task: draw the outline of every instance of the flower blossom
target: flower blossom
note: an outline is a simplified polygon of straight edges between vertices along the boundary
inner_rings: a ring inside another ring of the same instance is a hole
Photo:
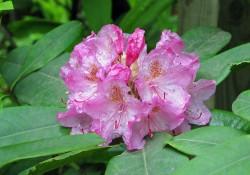
[[[156,44],[156,48],[147,53],[147,47],[145,42],[144,31],[138,28],[131,34],[123,33],[121,29],[113,24],[110,24],[103,27],[97,34],[93,33],[76,46],[71,54],[70,60],[61,69],[61,76],[65,83],[69,91],[67,106],[67,111],[63,113],[59,113],[57,117],[59,123],[63,126],[72,128],[71,134],[82,134],[90,132],[95,132],[107,141],[102,145],[107,145],[117,138],[122,137],[126,145],[128,150],[141,149],[145,146],[144,136],[153,137],[153,132],[167,132],[171,134],[179,134],[190,129],[190,124],[205,125],[210,121],[210,113],[204,103],[215,91],[215,81],[211,80],[201,80],[194,82],[200,64],[197,55],[192,53],[188,53],[184,51],[184,43],[178,35],[168,30],[163,31],[160,41]]]

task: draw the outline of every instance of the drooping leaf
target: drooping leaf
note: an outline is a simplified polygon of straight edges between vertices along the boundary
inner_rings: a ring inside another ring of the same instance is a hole
[[[228,44],[231,38],[231,37],[230,33],[224,31],[218,28],[210,26],[201,26],[203,27],[198,27],[190,30],[183,35],[182,38],[185,44],[185,51],[189,52],[193,52],[199,55],[199,60],[202,62],[206,61],[209,58],[213,56],[218,52],[226,45]]]
[[[248,175],[250,171],[250,135],[246,136],[243,136],[230,140],[215,147],[203,155],[197,157],[187,163],[182,167],[176,170],[172,175],[201,175],[199,174],[206,175],[233,175],[237,174],[244,175]]]
[[[60,155],[56,157],[43,161],[34,166],[27,169],[20,173],[19,175],[32,175],[43,174],[57,168],[75,161],[82,160],[86,159],[86,158],[90,157],[95,153],[99,152],[100,151],[106,150],[108,147],[90,147],[92,148],[88,148],[82,149],[78,151],[74,151]]]
[[[109,163],[106,170],[105,174],[108,175],[115,175],[113,174],[126,175],[128,174],[133,175],[143,174],[152,175],[162,175],[171,174],[176,168],[180,166],[184,163],[188,162],[188,158],[172,149],[163,147],[163,144],[167,142],[172,137],[164,133],[159,133],[154,135],[153,139],[148,139],[147,143],[144,149],[133,152],[129,152],[127,151],[120,155],[113,158]]]
[[[243,63],[250,63],[250,52],[249,54],[250,47],[250,43],[247,43],[224,52],[217,55],[206,61],[202,63],[198,71],[197,75],[197,79],[212,79],[216,80],[216,84],[218,85],[219,84],[228,76],[231,71],[231,67],[235,65],[239,65]]]
[[[217,145],[233,138],[246,134],[245,132],[231,128],[227,127],[217,126],[207,126],[209,127],[204,127],[192,130],[189,132],[187,132],[175,137],[171,140],[166,143],[170,145],[180,151],[190,155],[201,155],[207,152],[208,150]]]
[[[163,0],[159,1],[151,0],[139,0],[136,4],[125,16],[120,23],[120,27],[126,32],[133,32],[137,27],[144,28],[152,22],[158,18],[158,17],[165,8],[166,10],[168,6],[171,5],[173,1],[171,0]]]
[[[69,130],[59,126],[58,122],[56,120],[56,116],[58,112],[62,112],[63,109],[48,107],[39,107],[24,106],[20,107],[13,107],[7,108],[0,110],[0,147],[11,145],[38,140],[43,139],[62,136],[69,134]]]
[[[232,109],[235,114],[240,116],[250,122],[250,90],[249,90],[242,92],[237,98],[234,102],[232,106]]]
[[[6,1],[4,2],[0,2],[0,11],[9,10],[15,9],[14,8],[12,2],[13,1]]]
[[[54,29],[43,37],[38,42],[33,45],[22,67],[18,76],[15,80],[11,87],[11,89],[13,89],[17,82],[32,72],[44,66],[53,59],[64,51],[80,36],[82,31],[82,27],[81,23],[76,21],[72,21],[72,22],[67,23],[60,26]]]
[[[71,151],[83,149],[95,147],[100,144],[104,142],[104,140],[99,136],[95,134],[91,133],[92,134],[70,135],[63,136],[51,138],[39,140],[18,144],[11,145],[3,147],[0,148],[0,155],[5,155],[0,157],[0,167],[9,163],[19,160],[38,157],[63,153]]]
[[[64,63],[70,58],[70,54],[69,53],[65,53],[60,56],[49,63],[44,67],[38,71],[32,73],[23,79],[17,84],[14,92],[17,97],[18,101],[22,104],[48,106],[65,107],[65,104],[62,103],[60,99],[64,99],[66,102],[66,97],[65,93],[67,90],[63,80],[59,77],[60,67],[66,64]]]
[[[239,117],[231,112],[220,110],[215,110],[211,111],[212,114],[210,123],[208,124],[211,126],[225,126],[235,128],[244,131],[248,133],[250,133],[250,122],[246,120]]]
[[[111,13],[112,11],[112,1],[110,0],[104,0],[106,1],[100,0],[83,0],[83,7],[85,15],[85,16],[90,27],[93,31],[98,32],[103,25],[107,24],[112,23]]]
[[[18,76],[21,68],[29,52],[32,48],[32,46],[26,46],[24,47],[20,47],[15,49],[10,52],[6,61],[2,66],[1,69],[1,73],[3,76],[8,86],[9,87],[10,87]]]

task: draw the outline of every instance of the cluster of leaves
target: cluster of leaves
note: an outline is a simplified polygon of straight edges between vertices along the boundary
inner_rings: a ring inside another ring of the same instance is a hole
[[[57,27],[41,37],[35,44],[19,47],[13,50],[8,54],[7,59],[1,66],[1,71],[0,83],[2,87],[0,99],[1,108],[0,115],[0,174],[41,174],[51,171],[60,174],[78,174],[82,172],[87,173],[103,174],[104,168],[107,175],[120,174],[216,174],[247,174],[250,170],[250,135],[250,90],[242,93],[232,105],[233,112],[213,110],[210,126],[198,128],[178,136],[173,137],[165,133],[156,133],[152,139],[149,138],[147,144],[143,150],[131,152],[125,151],[123,145],[116,145],[105,147],[97,146],[105,141],[96,134],[77,135],[73,136],[69,135],[69,129],[60,127],[56,120],[56,114],[65,110],[65,106],[60,99],[66,99],[66,89],[64,83],[59,77],[60,68],[69,58],[72,47],[82,39],[83,27],[82,22],[72,21]],[[186,46],[186,51],[196,53],[200,56],[201,64],[198,74],[198,78],[215,79],[218,86],[229,74],[232,66],[250,62],[250,43],[242,45],[227,51],[217,54],[230,40],[230,34],[214,27],[200,27],[189,31],[182,36]],[[147,38],[153,45],[155,36],[162,26],[161,21],[169,14],[159,14],[162,10],[171,6],[172,0],[157,1],[151,0],[129,0],[132,9],[122,18],[116,21],[123,30],[129,32],[137,27],[145,28],[148,33]],[[84,15],[89,27],[95,31],[99,30],[102,25],[113,22],[110,11],[112,5],[111,1],[102,1],[84,0]],[[151,24],[156,21],[158,22],[158,27],[153,27],[149,30]],[[98,2],[102,9],[92,8]]]

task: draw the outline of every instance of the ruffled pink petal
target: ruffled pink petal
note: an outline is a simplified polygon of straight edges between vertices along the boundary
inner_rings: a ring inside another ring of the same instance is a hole
[[[156,48],[157,49],[162,49],[167,50],[171,49],[172,50],[176,53],[178,53],[182,52],[184,48],[184,44],[180,37],[177,33],[172,32],[169,30],[164,30],[162,33],[160,41],[157,43]]]
[[[133,34],[129,36],[127,43],[126,56],[126,65],[129,67],[139,56],[145,45],[144,31],[138,28],[137,28]]]
[[[124,37],[121,29],[118,27],[112,24],[108,24],[103,27],[102,28],[98,33],[99,38],[100,37],[107,38],[111,39],[114,43],[116,47],[116,50],[118,54],[122,54],[123,53],[124,45]]]
[[[131,71],[131,69],[130,69],[123,64],[119,63],[120,64],[116,64],[112,66],[110,71],[107,76],[107,78],[116,79],[122,80],[126,82],[127,84],[130,79]]]
[[[183,133],[187,132],[191,130],[191,126],[189,124],[187,120],[184,120],[178,127],[174,129],[174,135],[179,135]]]
[[[153,136],[153,132],[157,132],[164,131],[172,130],[174,129],[182,123],[184,119],[183,115],[178,115],[180,114],[175,113],[175,111],[168,107],[168,104],[158,99],[154,99],[152,103],[151,110],[148,115],[145,116],[140,118],[133,122],[129,123],[130,127],[132,127],[132,133],[128,141],[127,142],[125,141],[128,150],[141,149],[144,147],[145,142],[146,141],[142,139],[147,135],[151,137]]]
[[[73,105],[71,105],[67,111],[63,113],[59,113],[57,116],[57,118],[60,124],[61,125],[66,127],[70,127],[74,128],[74,129],[73,134],[77,133],[75,132],[74,131],[76,131],[75,128],[78,128],[78,130],[80,129],[82,133],[88,132],[91,125],[92,119],[90,116],[85,113],[78,113]]]
[[[211,114],[207,107],[204,105],[203,101],[207,100],[215,91],[216,88],[214,80],[199,80],[198,82],[194,82],[192,86],[191,86],[189,90],[191,95],[190,104],[185,112],[186,117],[185,117],[188,121],[189,123],[194,124],[201,125],[205,125],[209,122]]]

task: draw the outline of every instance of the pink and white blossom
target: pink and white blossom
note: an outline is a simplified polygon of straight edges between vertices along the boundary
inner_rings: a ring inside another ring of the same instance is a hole
[[[204,125],[208,123],[210,118],[210,113],[204,103],[215,91],[215,82],[212,80],[201,80],[194,82],[200,63],[196,54],[184,52],[184,43],[178,35],[168,30],[163,31],[160,41],[156,44],[156,48],[147,53],[147,47],[145,42],[144,31],[138,28],[131,34],[123,33],[121,29],[113,24],[110,24],[103,27],[97,34],[93,33],[76,46],[71,54],[71,58],[61,70],[61,76],[65,83],[69,91],[67,106],[67,112],[59,113],[57,117],[59,122],[63,126],[72,128],[71,134],[82,134],[90,132],[95,132],[107,141],[102,145],[107,145],[117,138],[122,137],[126,145],[128,150],[142,149],[146,142],[144,137],[148,135],[153,138],[153,132],[167,132],[171,134],[180,134],[190,130],[190,124]]]

